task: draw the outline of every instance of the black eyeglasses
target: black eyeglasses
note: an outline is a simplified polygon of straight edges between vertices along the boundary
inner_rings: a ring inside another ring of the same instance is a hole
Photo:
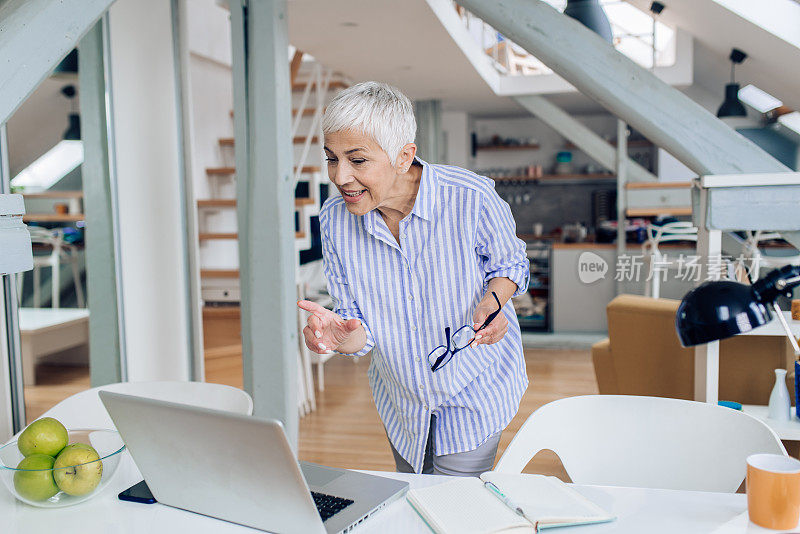
[[[456,330],[451,339],[450,332],[450,327],[445,327],[446,344],[438,346],[429,353],[428,360],[432,372],[435,372],[451,361],[454,355],[458,352],[470,346],[475,339],[475,334],[489,325],[501,311],[502,308],[495,292],[492,293],[498,305],[498,309],[490,314],[481,326],[476,330],[470,325],[465,325]],[[452,342],[452,351],[451,348],[451,340]]]

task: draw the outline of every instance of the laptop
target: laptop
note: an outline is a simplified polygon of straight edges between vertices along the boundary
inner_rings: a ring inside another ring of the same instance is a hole
[[[163,504],[262,530],[279,533],[346,533],[389,503],[403,496],[408,488],[408,483],[391,479],[297,461],[279,421],[104,391],[100,391],[99,396],[155,498]]]

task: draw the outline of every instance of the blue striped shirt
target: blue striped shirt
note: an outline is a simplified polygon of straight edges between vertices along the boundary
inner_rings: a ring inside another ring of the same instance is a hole
[[[340,195],[327,199],[320,214],[325,275],[334,304],[334,311],[345,319],[358,318],[366,329],[367,345],[354,356],[373,351],[368,374],[375,404],[393,446],[417,472],[421,472],[432,413],[436,415],[434,454],[441,455],[470,451],[481,445],[487,438],[506,427],[518,410],[520,399],[528,384],[518,321],[510,300],[502,309],[510,325],[504,338],[495,344],[473,346],[457,353],[449,363],[432,373],[426,356],[435,348],[446,343],[445,326],[453,332],[464,325],[471,325],[474,310],[486,292],[489,279],[506,276],[518,285],[515,296],[528,290],[529,266],[524,243],[515,236],[515,223],[508,205],[497,194],[492,180],[454,166],[432,165],[417,159],[424,169],[413,211],[400,222],[400,247],[376,209],[362,216],[350,215]]]

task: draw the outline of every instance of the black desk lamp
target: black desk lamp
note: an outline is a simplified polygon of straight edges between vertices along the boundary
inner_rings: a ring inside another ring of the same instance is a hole
[[[676,329],[682,345],[688,347],[726,338],[755,329],[770,322],[774,311],[791,342],[796,356],[800,358],[800,348],[775,300],[781,295],[791,297],[793,288],[800,285],[800,266],[789,266],[771,271],[763,278],[750,285],[725,280],[705,282],[685,295],[681,302],[676,315]]]

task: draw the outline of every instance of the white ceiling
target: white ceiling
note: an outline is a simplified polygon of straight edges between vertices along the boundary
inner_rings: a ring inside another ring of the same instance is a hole
[[[724,86],[730,78],[730,64],[728,57],[732,48],[739,48],[750,56],[736,68],[736,79],[742,86],[751,83],[772,94],[794,109],[800,109],[800,76],[797,71],[800,64],[800,49],[777,37],[763,28],[750,22],[712,0],[665,0],[666,7],[659,18],[662,22],[685,29],[695,37],[695,83],[717,93],[722,101]],[[627,0],[643,10],[649,9],[651,0]]]
[[[388,0],[296,0],[288,2],[289,16],[289,39],[294,46],[311,54],[326,66],[342,72],[354,81],[377,80],[395,85],[413,99],[442,99],[444,109],[463,110],[480,113],[524,113],[523,109],[510,98],[496,96],[470,64],[424,0],[404,0],[400,2]]]
[[[424,0],[406,0],[399,2],[388,0],[289,0],[290,43],[318,58],[322,63],[343,73],[354,81],[381,80],[397,86],[413,99],[441,99],[445,110],[463,110],[477,115],[515,115],[526,112],[511,99],[496,96],[472,67]],[[682,27],[695,36],[697,46],[695,52],[695,82],[722,98],[723,87],[729,76],[729,64],[726,59],[732,46],[741,48],[751,56],[737,70],[737,78],[742,84],[753,83],[780,98],[790,106],[800,110],[800,80],[795,67],[800,64],[800,50],[710,0],[669,0],[660,20],[670,25]],[[601,107],[579,93],[552,95],[553,101],[573,114],[588,114],[602,111]],[[651,0],[628,0],[632,4],[646,11]]]

